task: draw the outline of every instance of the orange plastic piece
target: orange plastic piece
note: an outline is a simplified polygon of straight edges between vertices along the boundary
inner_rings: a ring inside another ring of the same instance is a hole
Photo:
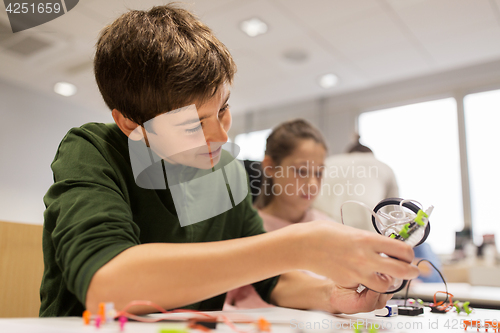
[[[463,320],[464,328],[466,331],[468,327],[475,328],[479,331],[480,328],[484,328],[486,333],[487,331],[488,333],[488,329],[491,328],[496,332],[498,333],[500,328],[500,325],[498,321],[489,320],[485,320],[483,325],[481,324],[481,320]]]
[[[264,318],[262,317],[257,320],[257,326],[259,331],[270,332],[271,330],[271,324]]]
[[[99,307],[98,314],[100,317],[101,318],[101,322],[105,322],[106,318],[105,315],[106,317],[105,308],[105,303],[99,303]]]
[[[494,329],[495,332],[498,332],[499,328],[499,322],[497,321],[486,321],[488,320],[484,321],[485,326],[485,330],[488,331],[488,328],[490,328]]]
[[[87,310],[86,309],[83,313],[82,317],[84,321],[85,326],[90,324],[91,316],[91,312]]]

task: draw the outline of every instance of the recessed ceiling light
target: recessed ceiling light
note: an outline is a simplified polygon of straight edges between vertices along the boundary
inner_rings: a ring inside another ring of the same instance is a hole
[[[263,34],[267,32],[268,28],[267,24],[258,18],[254,18],[241,22],[240,26],[241,30],[245,32],[248,36],[253,37]]]
[[[339,80],[337,76],[336,75],[332,73],[322,75],[319,80],[319,84],[322,88],[326,89],[331,88],[337,85]]]
[[[59,94],[66,97],[74,95],[77,91],[77,89],[75,85],[65,82],[57,82],[54,87],[54,91]]]

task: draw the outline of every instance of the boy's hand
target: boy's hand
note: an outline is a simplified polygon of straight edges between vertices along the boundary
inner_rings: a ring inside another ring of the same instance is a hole
[[[416,266],[411,265],[414,255],[412,248],[404,242],[336,223],[321,221],[302,224],[304,236],[301,245],[298,250],[297,254],[302,266],[306,269],[325,276],[333,280],[337,285],[356,288],[358,284],[362,284],[375,291],[385,292],[392,283],[383,275],[404,279],[414,279],[420,274]],[[373,299],[368,292],[367,301]],[[382,257],[380,253],[384,253],[390,257]]]
[[[346,288],[336,285],[334,285],[332,289],[330,301],[331,308],[329,312],[334,313],[340,313],[351,314],[361,312],[369,312],[378,309],[383,308],[388,300],[392,298],[392,294],[382,294],[371,291],[367,289],[360,293],[356,291],[357,287],[353,288]]]

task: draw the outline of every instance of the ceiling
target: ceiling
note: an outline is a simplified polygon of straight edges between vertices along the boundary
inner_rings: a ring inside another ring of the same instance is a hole
[[[230,103],[234,113],[245,112],[322,96],[340,94],[392,82],[500,59],[500,0],[228,0],[192,0],[182,2],[201,17],[233,54],[238,68]],[[92,75],[92,60],[96,39],[100,29],[128,9],[146,9],[169,1],[97,0],[80,0],[79,4],[68,13],[41,26],[13,34],[10,30],[5,10],[0,12],[0,78],[53,95],[53,85],[59,81],[68,81],[78,86],[78,93],[68,99],[90,108],[105,109]],[[239,29],[239,22],[257,16],[269,25],[268,33],[253,38],[246,35]],[[326,90],[317,85],[320,75],[330,72],[340,77],[338,86]],[[295,62],[284,57],[285,52],[307,52],[305,62]]]

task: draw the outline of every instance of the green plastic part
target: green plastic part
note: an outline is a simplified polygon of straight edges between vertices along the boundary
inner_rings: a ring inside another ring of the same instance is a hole
[[[470,303],[471,302],[466,302],[463,304],[463,308],[464,310],[467,314],[468,316],[472,311],[473,310],[469,307]]]
[[[408,223],[409,224],[405,224],[399,233],[399,235],[405,239],[406,239],[410,236],[409,235],[408,233],[410,224]]]
[[[396,239],[396,236],[393,232],[389,237],[394,239],[395,237]]]
[[[424,305],[424,303],[422,299],[417,299],[417,302],[422,305]]]
[[[369,333],[378,333],[378,329],[374,327],[370,327],[368,330]]]
[[[417,213],[417,215],[414,220],[418,225],[423,226],[425,225],[425,222],[423,221],[423,217],[428,218],[428,214],[421,210],[420,209]]]
[[[461,311],[461,308],[459,306],[459,302],[458,300],[454,302],[453,305],[455,308],[458,315]]]
[[[189,333],[189,330],[185,328],[170,327],[166,327],[164,328],[160,328],[158,332],[159,333]]]

